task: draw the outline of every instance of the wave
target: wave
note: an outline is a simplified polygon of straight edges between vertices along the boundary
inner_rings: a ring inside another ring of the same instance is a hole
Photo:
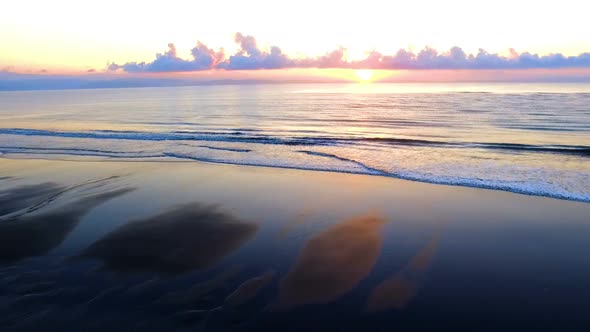
[[[226,131],[190,131],[156,132],[126,131],[101,130],[84,132],[56,131],[33,129],[9,128],[0,128],[0,135],[38,136],[75,138],[126,140],[149,141],[192,141],[246,143],[297,146],[320,146],[377,144],[393,147],[398,146],[485,149],[502,150],[508,153],[543,153],[564,154],[590,157],[590,146],[582,145],[538,145],[514,143],[479,142],[461,142],[391,137],[348,137],[318,136],[284,137],[261,134],[256,130]],[[202,145],[203,148],[225,150],[237,152],[249,152],[252,150],[240,148],[230,148],[214,147]]]
[[[520,182],[513,182],[503,183],[497,180],[488,180],[476,178],[470,178],[446,176],[437,176],[426,174],[422,174],[415,172],[387,172],[370,167],[357,161],[332,154],[302,150],[298,152],[319,156],[331,158],[342,161],[351,162],[360,166],[368,170],[367,175],[375,175],[386,176],[401,179],[436,184],[460,186],[485,189],[498,190],[521,194],[584,202],[590,202],[590,194],[577,194],[564,192],[548,191],[538,188],[532,183],[527,184]]]
[[[568,154],[584,156],[590,156],[590,146],[568,145],[532,145],[512,143],[473,143],[472,146],[481,148],[490,149],[512,150],[516,151],[533,152],[551,153],[564,154]]]
[[[293,145],[330,145],[337,141],[333,138],[297,137],[288,138],[277,137],[261,134],[246,134],[234,131],[230,132],[192,132],[186,131],[164,132],[115,131],[109,130],[90,131],[86,132],[54,131],[33,129],[7,128],[5,129],[0,129],[0,134],[27,136],[43,136],[69,138],[111,139],[124,140],[157,141],[202,141],[225,142],[255,143],[262,144]]]
[[[213,150],[227,151],[234,152],[241,152],[243,153],[249,152],[253,151],[249,149],[231,148],[227,148],[211,146],[204,145],[200,145],[197,147],[205,148]]]
[[[335,159],[340,161],[349,162],[361,167],[369,172],[369,174],[382,175],[387,175],[390,174],[386,172],[366,165],[358,161],[351,159],[337,156],[337,155],[326,153],[313,151],[301,150],[298,152],[316,156],[325,157]]]
[[[5,154],[19,154],[42,155],[64,155],[88,157],[88,156],[97,157],[122,158],[128,159],[149,158],[154,158],[165,157],[165,154],[148,154],[140,152],[124,152],[92,149],[72,148],[54,148],[32,147],[20,147],[0,146],[0,155]]]
[[[544,184],[532,183],[524,183],[520,181],[505,181],[498,179],[482,179],[474,177],[447,176],[408,171],[398,172],[388,172],[371,167],[359,161],[339,156],[335,154],[304,150],[296,151],[308,155],[327,158],[358,166],[352,169],[345,164],[327,167],[320,164],[295,164],[287,160],[276,162],[261,160],[240,160],[223,157],[208,157],[179,153],[166,152],[151,154],[135,154],[110,151],[58,148],[14,148],[0,147],[1,152],[36,155],[55,155],[94,156],[120,159],[139,159],[148,160],[157,158],[159,160],[171,158],[173,159],[188,160],[211,163],[280,168],[359,174],[390,177],[400,179],[436,184],[460,186],[505,191],[514,193],[590,203],[590,193],[581,192],[581,193],[572,192],[556,187],[548,187]]]

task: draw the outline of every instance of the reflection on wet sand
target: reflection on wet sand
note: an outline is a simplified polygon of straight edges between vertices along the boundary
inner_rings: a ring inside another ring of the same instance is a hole
[[[242,269],[242,266],[237,265],[227,269],[210,279],[196,284],[188,289],[169,293],[162,297],[158,302],[172,304],[172,303],[179,304],[190,303],[194,304],[202,300],[202,298],[217,290],[225,287],[230,279],[234,278]]]
[[[367,312],[378,312],[393,309],[403,309],[416,295],[423,282],[424,275],[431,264],[435,253],[438,248],[439,238],[438,233],[411,259],[405,267],[388,279],[384,280],[373,289],[370,294],[365,308]]]
[[[287,309],[299,305],[310,303],[328,303],[335,300],[353,288],[370,273],[378,257],[382,243],[382,228],[385,222],[384,218],[370,214],[347,220],[333,226],[310,239],[300,253],[295,264],[281,282],[278,301],[271,309]]]
[[[134,190],[128,188],[109,191],[84,197],[67,204],[58,210],[31,216],[24,215],[12,220],[0,222],[0,262],[11,262],[34,256],[43,255],[60,244],[86,213],[96,206],[113,198]],[[58,186],[46,185],[43,189],[37,188],[36,192],[48,193],[50,188],[54,189]]]
[[[202,329],[208,331],[230,331],[235,330],[240,325],[251,319],[258,309],[257,305],[249,305],[258,297],[259,293],[273,281],[276,273],[271,268],[261,275],[248,279],[242,283],[229,295],[225,299],[223,303],[219,306],[209,310],[191,310],[179,313],[174,316],[186,321],[190,321],[194,322],[202,320]]]
[[[296,215],[294,219],[288,222],[282,226],[277,236],[277,240],[283,240],[288,237],[291,232],[296,228],[309,222],[312,220],[311,216],[316,212],[311,209],[304,209]]]
[[[232,293],[225,299],[223,306],[225,308],[234,308],[246,303],[255,298],[260,291],[273,280],[275,276],[275,272],[273,270],[269,270],[261,275],[250,279],[244,282]]]
[[[58,185],[52,182],[48,182],[34,185],[26,185],[8,189],[0,193],[0,210],[4,210],[0,214],[0,220],[13,220],[46,207],[52,203],[67,192],[78,190],[80,195],[83,196],[85,191],[90,192],[104,191],[102,188],[121,176],[111,176],[109,177],[91,180],[66,187]]]
[[[181,273],[196,269],[208,268],[224,257],[235,251],[254,236],[258,229],[257,225],[241,221],[234,216],[221,211],[215,206],[205,206],[198,203],[192,203],[179,206],[161,214],[145,219],[128,223],[115,230],[93,244],[83,252],[82,257],[98,258],[103,261],[105,267],[117,271],[127,272],[140,271],[163,273]]]
[[[46,182],[44,183],[29,185],[24,185],[0,191],[0,217],[13,213],[28,207],[34,206],[64,190],[64,187],[52,182]]]

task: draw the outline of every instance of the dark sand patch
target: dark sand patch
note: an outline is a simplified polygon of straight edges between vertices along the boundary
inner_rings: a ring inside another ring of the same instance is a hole
[[[375,264],[381,249],[382,241],[381,229],[385,222],[384,218],[370,214],[350,219],[335,225],[310,239],[300,253],[295,264],[286,276],[281,281],[278,302],[271,309],[287,309],[295,306],[312,303],[328,303],[337,299],[352,289],[369,274]]]
[[[230,214],[221,211],[215,206],[207,206],[195,203],[178,206],[161,214],[145,219],[131,222],[115,230],[93,244],[82,253],[83,257],[101,259],[104,263],[104,267],[115,271],[126,272],[152,272],[168,274],[182,273],[197,269],[202,269],[210,267],[220,260],[238,249],[255,235],[258,229],[257,225],[242,221]]]

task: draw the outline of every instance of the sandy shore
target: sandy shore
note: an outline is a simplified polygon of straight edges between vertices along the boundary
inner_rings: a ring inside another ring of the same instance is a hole
[[[0,158],[0,330],[36,330],[40,328],[95,330],[168,330],[183,329],[212,331],[309,330],[381,330],[468,329],[472,330],[543,329],[577,330],[590,323],[586,310],[590,305],[590,204],[478,189],[427,184],[381,177],[280,169],[207,164],[195,162],[159,162],[67,161]]]

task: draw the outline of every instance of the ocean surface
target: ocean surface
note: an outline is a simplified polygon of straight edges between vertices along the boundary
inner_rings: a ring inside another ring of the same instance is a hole
[[[277,84],[273,85],[252,85],[11,92],[0,92],[0,154],[62,159],[79,158],[87,156],[111,158],[179,159],[220,163],[277,167],[377,175],[434,183],[486,188],[578,201],[590,202],[590,84],[329,84]]]

